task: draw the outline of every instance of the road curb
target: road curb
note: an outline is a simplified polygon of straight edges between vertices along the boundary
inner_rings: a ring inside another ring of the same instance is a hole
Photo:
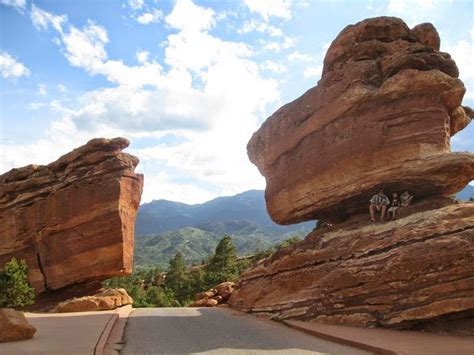
[[[356,341],[336,336],[321,332],[294,324],[292,321],[283,321],[283,323],[289,327],[306,333],[332,342],[350,346],[382,355],[397,355],[398,353],[391,350],[386,349],[378,347],[361,342]]]
[[[120,316],[116,313],[115,313],[111,315],[111,316],[100,336],[98,341],[94,349],[94,355],[104,355],[106,345],[112,330],[115,324],[119,317]]]

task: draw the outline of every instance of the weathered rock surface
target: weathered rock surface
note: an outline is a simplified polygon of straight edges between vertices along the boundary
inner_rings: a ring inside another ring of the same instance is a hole
[[[404,218],[390,222],[373,224],[352,224],[348,222],[338,226],[316,230],[303,241],[281,250],[258,266],[244,273],[229,301],[231,307],[244,311],[256,313],[276,319],[292,319],[318,321],[325,323],[364,326],[408,327],[414,323],[452,314],[459,316],[474,311],[474,203],[462,203],[413,214]]]
[[[55,311],[59,313],[74,312],[99,311],[106,310],[110,310],[127,305],[133,304],[133,301],[125,289],[121,288],[122,289],[106,289],[95,295],[76,298],[59,303],[56,308]]]
[[[0,342],[7,342],[31,339],[36,332],[36,328],[28,323],[23,313],[13,309],[5,308],[0,308]]]
[[[191,307],[213,307],[227,302],[235,288],[235,282],[223,282],[216,286],[216,287],[205,292],[196,293],[194,296],[195,302],[189,306]]]
[[[71,285],[85,283],[110,277],[130,274],[132,270],[135,216],[140,201],[143,183],[143,175],[133,173],[139,159],[120,151],[130,144],[124,137],[113,139],[94,139],[46,166],[31,165],[10,171],[0,176],[0,234],[3,242],[0,248],[0,267],[14,256],[19,259],[26,259],[29,269],[29,279],[37,293],[61,289]]]
[[[251,161],[256,165],[267,180],[266,195],[267,207],[272,219],[278,223],[287,224],[316,219],[338,222],[366,210],[370,196],[381,186],[390,191],[401,191],[407,189],[415,193],[418,200],[430,196],[454,194],[474,178],[474,155],[467,153],[450,153],[450,137],[465,127],[472,120],[472,109],[460,105],[466,88],[458,77],[458,69],[450,55],[439,51],[439,35],[431,24],[421,24],[410,30],[402,20],[388,16],[366,20],[345,28],[332,43],[326,54],[322,76],[317,86],[307,91],[304,95],[276,111],[253,136],[248,145],[248,153]]]

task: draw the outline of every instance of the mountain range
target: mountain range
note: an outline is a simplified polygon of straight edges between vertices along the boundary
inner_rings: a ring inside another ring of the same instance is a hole
[[[165,269],[169,261],[179,249],[183,255],[188,264],[199,263],[213,252],[219,240],[225,235],[231,235],[236,246],[238,255],[252,254],[257,250],[267,249],[289,237],[296,236],[302,238],[315,227],[315,221],[286,226],[277,225],[270,218],[265,207],[264,190],[251,190],[232,196],[220,197],[204,203],[192,205],[166,200],[157,200],[141,205],[138,212],[135,229],[135,266],[157,266]],[[474,186],[468,184],[456,197],[462,200],[468,200],[474,197]]]

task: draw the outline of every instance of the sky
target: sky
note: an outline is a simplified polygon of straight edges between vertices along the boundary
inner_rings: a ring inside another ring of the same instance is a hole
[[[126,151],[139,157],[140,161],[137,171],[146,174],[142,202],[164,199],[198,204],[215,197],[265,187],[265,180],[247,158],[246,145],[252,134],[280,106],[295,99],[317,83],[321,74],[323,58],[330,43],[345,26],[367,18],[384,15],[400,17],[411,27],[423,22],[433,22],[441,37],[441,50],[450,53],[458,65],[467,90],[463,104],[474,107],[474,1],[470,0],[299,0],[34,0],[0,0],[0,173],[29,164],[46,164],[95,137],[127,137],[132,143]],[[451,140],[453,151],[474,151],[474,123]]]

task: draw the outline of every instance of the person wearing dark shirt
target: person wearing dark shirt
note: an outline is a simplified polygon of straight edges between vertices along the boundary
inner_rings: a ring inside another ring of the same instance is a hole
[[[392,217],[391,219],[394,220],[396,217],[396,212],[400,206],[400,201],[398,195],[399,194],[395,192],[393,193],[392,194],[392,200],[389,205],[388,211],[388,215],[389,219],[391,214]]]

